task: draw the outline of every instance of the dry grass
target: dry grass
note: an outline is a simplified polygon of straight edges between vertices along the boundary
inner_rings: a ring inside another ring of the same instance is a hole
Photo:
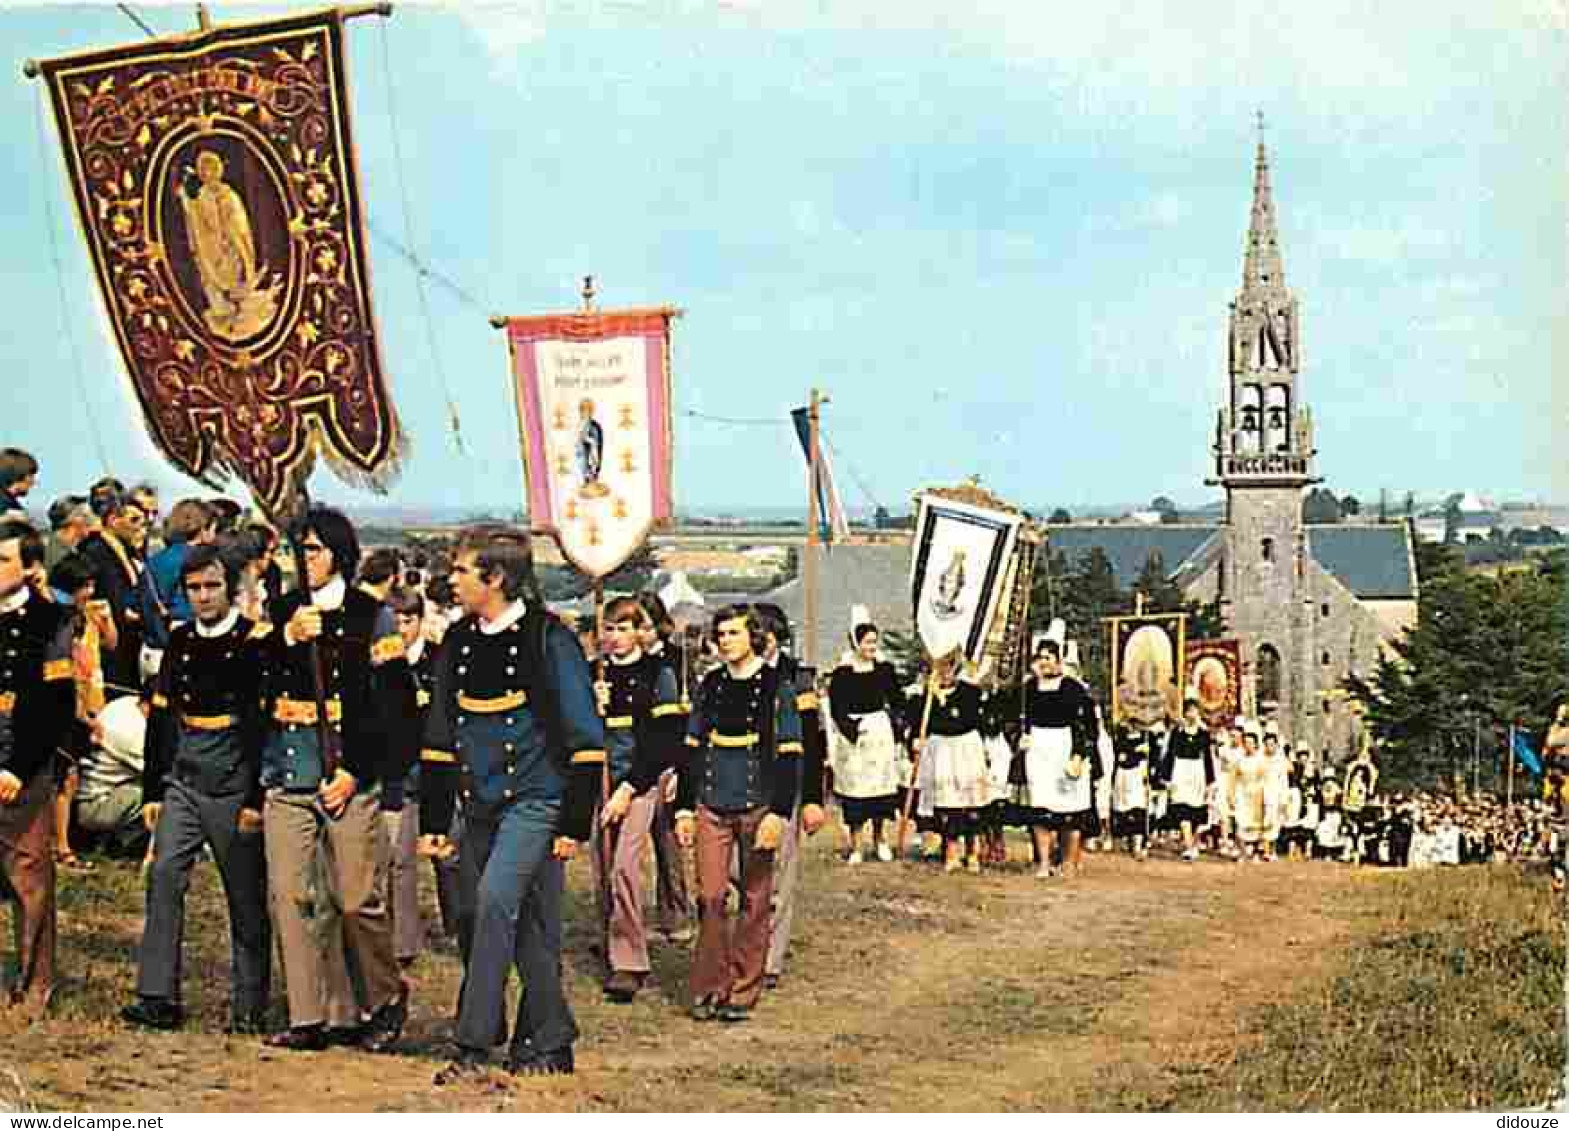
[[[115,1019],[131,991],[142,898],[135,868],[102,863],[91,875],[65,877],[61,896],[62,984],[53,1018],[27,1029],[0,1013],[0,1061],[20,1068],[15,1090],[44,1110],[701,1110],[1336,1109],[1523,1106],[1544,1101],[1562,1066],[1563,931],[1541,877],[1503,868],[1395,875],[1302,864],[1256,867],[1092,857],[1089,875],[1070,884],[1036,882],[1025,872],[945,877],[929,865],[838,865],[821,836],[807,858],[797,937],[785,983],[744,1027],[697,1026],[685,1017],[687,956],[681,948],[655,947],[655,983],[630,1007],[607,1005],[598,992],[588,872],[574,864],[567,936],[569,992],[583,1032],[575,1079],[519,1082],[498,1073],[486,1083],[438,1092],[428,1082],[442,1060],[459,970],[450,951],[427,955],[416,967],[415,1011],[398,1056],[275,1053],[221,1034],[227,1011],[227,934],[221,892],[209,867],[199,868],[192,886],[186,958],[187,1007],[196,1017],[181,1034],[132,1033]]]

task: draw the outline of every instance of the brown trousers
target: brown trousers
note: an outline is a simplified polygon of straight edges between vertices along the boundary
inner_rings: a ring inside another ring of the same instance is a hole
[[[761,994],[771,926],[771,903],[776,853],[753,848],[757,829],[770,810],[765,806],[737,813],[719,813],[700,805],[697,810],[695,838],[699,905],[699,936],[691,973],[691,991],[694,1002],[705,999],[747,1007],[754,1006]],[[738,854],[740,863],[740,907],[733,926],[724,912],[730,883],[732,854]]]
[[[338,819],[328,818],[313,794],[291,794],[275,790],[267,795],[264,829],[274,931],[282,946],[291,1026],[353,1024],[346,1006],[342,956],[348,958],[364,989],[363,1008],[372,1012],[397,998],[402,985],[394,954],[391,917],[386,899],[389,844],[380,820],[379,796],[356,794]]]
[[[609,873],[610,906],[607,915],[602,887],[596,889],[601,921],[609,923],[608,949],[609,967],[612,971],[645,974],[650,971],[643,904],[644,864],[650,845],[650,832],[655,812],[657,786],[634,797],[625,816],[612,830],[613,853]],[[603,867],[604,836],[596,815],[592,854],[597,876]]]
[[[0,806],[0,893],[14,903],[14,932],[20,976],[10,993],[11,1002],[34,1014],[43,1014],[51,995],[56,952],[56,873],[54,857],[54,812],[55,780],[52,765],[46,765],[26,785],[12,804]]]

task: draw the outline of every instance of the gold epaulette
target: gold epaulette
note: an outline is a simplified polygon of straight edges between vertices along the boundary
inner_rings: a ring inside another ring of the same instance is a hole
[[[603,764],[606,760],[606,752],[601,749],[587,749],[574,752],[571,758],[571,765]]]
[[[371,652],[371,661],[373,665],[380,665],[406,656],[406,646],[401,634],[392,634],[381,638],[372,645]]]
[[[151,697],[151,706],[155,709],[164,709],[168,707],[169,703],[167,697],[161,693],[154,693]]]
[[[799,712],[820,710],[820,701],[816,692],[809,691],[798,694],[796,701],[796,707]]]
[[[74,670],[71,658],[65,658],[45,662],[43,666],[43,679],[47,682],[61,681],[73,678]]]
[[[272,624],[267,622],[256,622],[248,635],[247,639],[251,641],[259,641],[264,640],[269,637],[273,630]]]
[[[454,752],[428,748],[421,751],[420,759],[421,763],[444,764],[454,764],[458,761]]]

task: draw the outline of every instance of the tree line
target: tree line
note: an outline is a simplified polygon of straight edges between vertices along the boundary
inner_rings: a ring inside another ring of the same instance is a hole
[[[1484,784],[1498,785],[1508,764],[1507,735],[1514,723],[1539,742],[1556,703],[1569,695],[1569,568],[1564,551],[1558,549],[1515,568],[1488,574],[1466,569],[1464,556],[1456,547],[1416,542],[1420,594],[1416,624],[1397,640],[1366,679],[1348,679],[1345,689],[1366,708],[1366,720],[1379,747],[1382,768],[1391,788],[1426,786],[1470,775],[1479,745]]]

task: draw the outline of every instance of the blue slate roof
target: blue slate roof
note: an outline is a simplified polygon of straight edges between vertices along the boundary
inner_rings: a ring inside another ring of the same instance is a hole
[[[1048,544],[1052,551],[1064,554],[1071,568],[1094,547],[1099,546],[1109,559],[1118,588],[1130,590],[1144,569],[1152,553],[1159,552],[1168,576],[1173,575],[1220,532],[1218,525],[1109,525],[1072,524],[1048,526]]]
[[[815,552],[818,572],[817,603],[818,616],[815,656],[820,665],[832,666],[848,644],[851,606],[858,604],[866,606],[873,623],[883,630],[907,634],[913,631],[913,611],[908,578],[912,551],[907,543],[886,544],[839,544],[832,547],[800,548],[801,556]],[[804,592],[800,576],[755,599],[778,604],[796,629],[798,655],[804,655]]]
[[[1416,587],[1403,524],[1369,525],[1308,525],[1307,529],[1309,554],[1360,599],[1415,599]],[[1119,589],[1131,589],[1152,553],[1159,551],[1169,576],[1176,573],[1186,562],[1197,557],[1223,528],[1212,525],[1172,525],[1158,526],[1073,524],[1049,526],[1048,541],[1053,550],[1065,554],[1071,567],[1097,545],[1109,558]]]
[[[1406,530],[1403,524],[1367,525],[1345,524],[1307,526],[1309,551],[1315,559],[1357,596],[1364,599],[1415,599],[1416,590],[1412,561],[1407,547]]]

